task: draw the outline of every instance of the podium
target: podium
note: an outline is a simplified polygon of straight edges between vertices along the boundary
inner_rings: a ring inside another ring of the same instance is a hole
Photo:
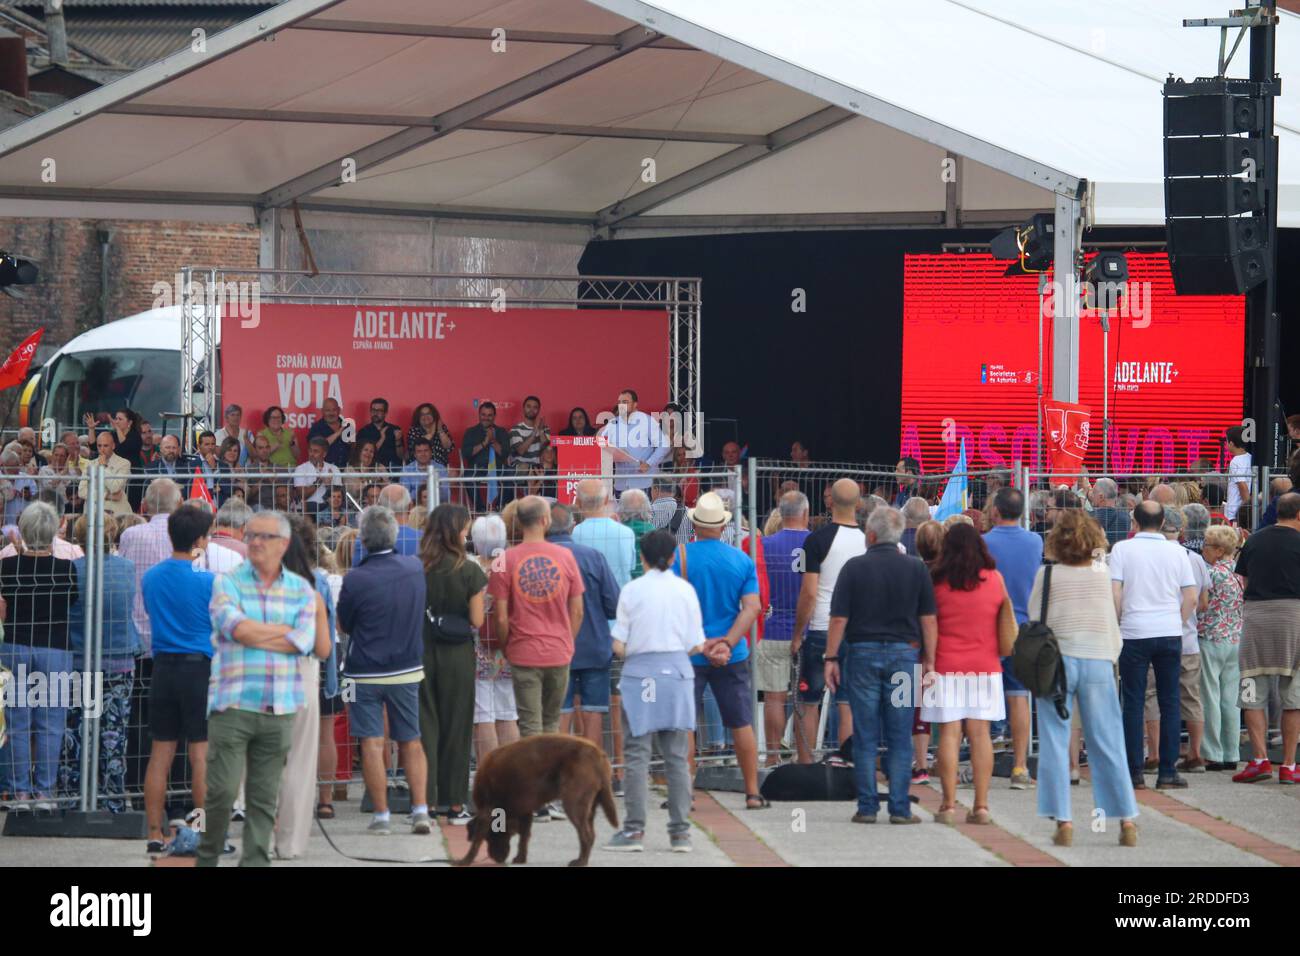
[[[592,476],[606,479],[608,489],[612,498],[612,457],[606,438],[599,436],[552,436],[551,443],[557,454],[557,474],[561,476]],[[575,505],[578,482],[584,479],[577,477],[561,477],[556,480],[557,501],[567,505]]]

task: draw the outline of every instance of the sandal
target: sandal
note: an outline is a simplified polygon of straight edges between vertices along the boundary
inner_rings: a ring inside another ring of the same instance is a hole
[[[993,823],[990,812],[987,807],[979,807],[977,806],[968,813],[966,819],[966,823],[971,824],[988,825]]]
[[[334,819],[336,815],[332,803],[318,803],[316,810],[316,817],[319,819]]]
[[[747,794],[745,798],[745,809],[752,810],[762,809],[770,807],[770,802],[765,798],[758,794]]]
[[[940,807],[934,816],[934,822],[936,823],[953,826],[956,822],[954,805],[947,805]]]

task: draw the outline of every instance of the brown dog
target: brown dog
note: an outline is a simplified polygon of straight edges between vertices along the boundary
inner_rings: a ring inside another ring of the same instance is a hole
[[[520,835],[515,863],[525,863],[534,814],[549,803],[559,802],[578,833],[581,852],[569,866],[586,866],[595,838],[594,821],[598,803],[613,826],[619,826],[611,783],[611,765],[600,748],[583,738],[552,733],[528,737],[490,752],[479,767],[472,792],[476,814],[469,824],[470,849],[457,865],[472,864],[485,840],[491,860],[504,864],[509,853],[511,835]]]

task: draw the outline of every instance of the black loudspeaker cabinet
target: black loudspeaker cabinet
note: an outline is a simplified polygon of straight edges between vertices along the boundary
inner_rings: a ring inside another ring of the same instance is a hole
[[[1246,251],[1234,256],[1212,256],[1175,254],[1171,245],[1170,256],[1171,271],[1177,293],[1181,295],[1222,295],[1243,293],[1257,285],[1267,277],[1268,261],[1263,248]]]

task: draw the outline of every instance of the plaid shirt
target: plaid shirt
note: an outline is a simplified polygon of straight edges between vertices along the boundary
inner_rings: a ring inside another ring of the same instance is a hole
[[[148,523],[130,528],[123,532],[119,540],[118,555],[134,563],[136,578],[136,588],[132,614],[143,644],[144,656],[152,656],[151,625],[143,600],[142,578],[146,572],[172,555],[173,550],[168,533],[168,515],[153,515]]]
[[[303,656],[311,652],[315,644],[315,590],[312,584],[282,569],[278,580],[264,588],[251,562],[245,562],[215,580],[210,608],[216,646],[209,689],[208,714],[233,709],[279,714],[292,714],[306,705],[298,655],[252,648],[233,640],[235,626],[246,620],[292,627],[286,638]]]

